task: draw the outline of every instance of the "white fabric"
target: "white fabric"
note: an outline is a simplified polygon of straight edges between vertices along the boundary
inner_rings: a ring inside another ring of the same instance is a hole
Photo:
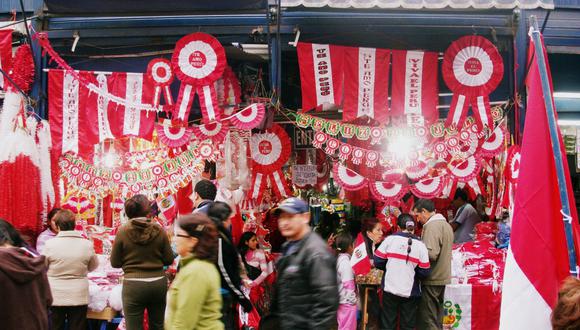
[[[533,329],[537,330],[548,329],[552,329],[550,320],[551,314],[551,309],[523,272],[517,263],[514,257],[510,247],[507,254],[502,289],[502,297],[500,321],[500,330],[522,330]]]
[[[376,70],[376,48],[367,48],[359,47],[358,62],[358,73],[359,75],[358,79],[359,83],[358,98],[358,104],[357,117],[367,116],[373,118],[375,117],[374,110],[374,105]]]
[[[126,99],[131,104],[141,104],[143,95],[143,74],[132,73],[128,73],[126,79]],[[126,107],[124,115],[123,135],[130,135],[139,136],[141,116],[141,109],[136,107]]]
[[[330,46],[326,44],[312,44],[313,66],[314,68],[317,104],[326,104],[324,103],[333,104],[334,102],[334,94],[332,70],[332,62],[330,59]],[[323,92],[321,89],[321,82],[324,81],[329,85],[325,85],[330,88]],[[321,67],[327,67],[327,70],[320,70]]]
[[[427,249],[424,243],[417,239],[412,239],[412,244],[408,245],[409,237],[403,236],[396,234],[387,237],[380,245],[375,252],[375,256],[383,259],[387,259],[384,284],[384,291],[403,297],[409,297],[412,291],[415,279],[415,268],[418,266],[424,269],[429,268],[429,258]],[[412,250],[407,253],[409,246]]]
[[[354,289],[354,273],[352,268],[350,264],[350,257],[347,253],[342,253],[338,256],[337,263],[337,271],[339,291],[339,304],[357,305],[357,297],[356,292]],[[353,286],[353,288],[348,288],[349,284]]]
[[[554,9],[554,0],[466,0],[425,0],[421,1],[417,0],[282,0],[280,4],[284,7],[295,7],[299,6],[312,7],[321,7],[328,6],[334,8],[370,8],[374,7],[385,8],[408,8],[413,9],[424,8],[428,8],[432,9],[449,7],[454,8],[469,8],[486,9],[493,8],[510,9],[514,8],[533,9],[535,8]]]
[[[404,115],[414,114],[421,115],[422,113],[421,103],[422,97],[423,68],[424,56],[425,53],[421,51],[407,51],[406,56],[406,61],[407,65],[405,71],[405,102]],[[415,102],[410,102],[406,100],[415,100]]]
[[[471,324],[472,306],[472,284],[450,284],[445,286],[444,301],[444,308],[449,309],[450,307],[453,311],[450,316],[461,316],[461,319],[457,321],[457,327],[451,328],[454,330],[471,330],[472,328]],[[459,305],[462,314],[458,314],[456,305]],[[444,316],[444,326],[452,326],[456,323],[450,324],[445,324],[446,319]]]

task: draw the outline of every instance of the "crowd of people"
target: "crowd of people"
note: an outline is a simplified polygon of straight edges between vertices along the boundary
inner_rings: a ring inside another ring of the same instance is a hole
[[[259,247],[256,233],[246,231],[235,245],[230,229],[233,210],[227,203],[214,201],[217,189],[211,181],[203,180],[196,184],[192,198],[195,208],[192,214],[179,217],[170,232],[152,220],[151,203],[144,195],[136,195],[126,201],[124,206],[128,221],[118,229],[110,257],[111,266],[123,269],[122,305],[127,330],[142,329],[146,310],[149,329],[238,329],[243,314],[257,313],[261,319],[259,329],[326,329],[355,330],[358,324],[359,294],[350,260],[354,250],[354,237],[345,230],[324,238],[311,230],[309,205],[299,198],[290,198],[281,202],[274,212],[278,220],[278,229],[286,241],[273,267],[273,259]],[[432,200],[420,199],[415,202],[410,213],[397,213],[396,226],[386,236],[382,223],[373,217],[362,220],[362,234],[373,267],[384,271],[379,294],[371,295],[369,302],[380,320],[380,329],[442,329],[444,287],[451,281],[452,243],[468,241],[478,219],[476,210],[468,203],[466,193],[460,190],[455,197],[456,216],[451,223],[436,211]],[[71,211],[55,209],[49,214],[48,227],[38,238],[36,248],[29,246],[9,222],[0,219],[0,284],[4,308],[0,308],[0,323],[4,329],[87,329],[88,281],[87,274],[97,267],[98,260],[91,242],[75,229],[75,216]],[[570,279],[564,285],[553,316],[554,329],[574,329],[580,326],[580,280]],[[174,263],[178,259],[177,275],[170,284],[164,270]]]

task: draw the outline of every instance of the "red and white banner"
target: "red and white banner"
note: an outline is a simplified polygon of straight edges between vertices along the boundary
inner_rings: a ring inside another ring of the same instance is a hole
[[[12,34],[13,30],[9,29],[5,30],[0,30],[0,67],[5,73],[9,73],[12,68]],[[4,75],[0,75],[0,88],[5,88]]]
[[[341,104],[343,92],[343,81],[344,47],[334,45],[303,43],[298,43],[297,49],[300,71],[302,98],[302,111],[306,112],[315,108],[321,105],[337,105]]]
[[[438,67],[438,54],[434,52],[393,50],[393,57],[392,62],[393,74],[391,104],[391,116],[394,117],[422,117],[425,123],[432,123],[438,119],[438,79],[437,75]]]
[[[109,120],[111,131],[115,137],[130,136],[140,137],[151,141],[156,115],[149,112],[136,107],[127,107],[110,103],[109,108]],[[143,73],[136,73],[114,72],[109,78],[109,83],[110,93],[126,100],[128,104],[152,104],[154,95],[154,87],[149,81],[145,79]]]
[[[492,285],[468,284],[446,285],[443,306],[446,312],[443,318],[443,329],[471,330],[489,330],[498,329],[499,325],[499,309],[501,298],[501,290],[494,291]]]
[[[63,154],[69,152],[74,153],[86,158],[92,154],[92,146],[99,142],[98,125],[94,125],[98,122],[97,113],[95,107],[89,106],[89,99],[94,98],[92,103],[96,105],[95,100],[98,96],[93,93],[89,98],[89,90],[79,84],[79,82],[73,75],[69,74],[62,70],[50,70],[49,75],[48,93],[49,101],[49,119],[51,131],[52,146],[52,150],[58,154]],[[95,80],[93,72],[81,71],[79,74],[85,79],[90,80]]]
[[[350,121],[363,116],[373,118],[383,124],[388,122],[389,117],[388,108],[388,99],[389,67],[391,51],[386,49],[364,48],[356,48],[350,47],[345,49],[345,60],[344,69],[345,81],[343,115],[343,121]]]
[[[365,241],[361,233],[359,233],[356,239],[355,243],[355,247],[352,255],[350,260],[350,264],[352,268],[355,275],[366,275],[371,269],[371,265],[370,258],[367,252]]]

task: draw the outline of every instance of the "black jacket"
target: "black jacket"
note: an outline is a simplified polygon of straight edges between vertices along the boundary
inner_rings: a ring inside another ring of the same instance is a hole
[[[327,247],[326,243],[315,233],[309,233],[289,251],[288,246],[284,247],[284,256],[280,258],[277,264],[278,275],[273,305],[273,312],[278,316],[281,329],[318,329],[322,330],[329,329],[335,324],[339,300],[336,269],[336,260]]]

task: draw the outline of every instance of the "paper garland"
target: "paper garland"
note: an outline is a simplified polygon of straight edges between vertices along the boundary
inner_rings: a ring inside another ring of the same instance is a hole
[[[157,193],[163,196],[174,193],[180,188],[188,184],[203,171],[204,163],[199,149],[195,148],[186,151],[150,168],[138,170],[124,171],[102,167],[97,167],[87,163],[82,159],[68,153],[61,158],[59,163],[62,176],[69,188],[89,195],[104,196],[111,194],[126,196],[143,192]]]
[[[369,187],[372,194],[376,199],[381,201],[398,200],[402,198],[408,191],[408,186],[398,183],[386,182],[377,181],[369,183]]]
[[[470,104],[477,120],[482,126],[493,127],[493,122],[490,111],[488,95],[497,88],[503,77],[504,70],[502,57],[496,47],[486,38],[479,36],[465,36],[453,42],[445,53],[442,68],[442,75],[447,85],[454,94],[446,123],[449,126],[462,127]]]

